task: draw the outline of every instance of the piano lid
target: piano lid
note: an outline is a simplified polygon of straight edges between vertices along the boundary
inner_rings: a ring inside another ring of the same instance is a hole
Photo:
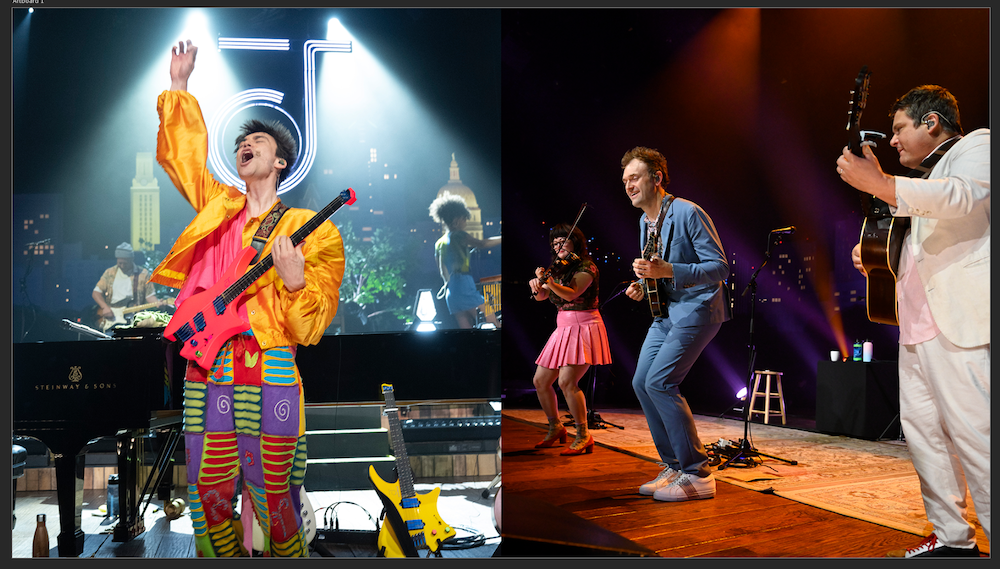
[[[182,409],[183,363],[178,361],[173,346],[155,338],[93,341],[48,342],[13,344],[13,403],[14,433],[35,437],[43,441],[52,449],[52,438],[57,432],[78,431],[69,437],[74,441],[115,434],[116,430],[148,427],[152,411]]]

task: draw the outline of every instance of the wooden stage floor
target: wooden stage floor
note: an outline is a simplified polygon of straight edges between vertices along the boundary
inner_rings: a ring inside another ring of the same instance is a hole
[[[502,557],[651,556],[688,558],[781,557],[823,558],[883,558],[889,551],[913,547],[921,541],[919,536],[848,517],[773,495],[718,481],[715,499],[676,503],[661,502],[638,494],[638,487],[656,476],[660,469],[655,462],[596,445],[592,454],[568,457],[558,455],[562,447],[535,450],[534,445],[545,433],[541,427],[514,420],[502,421],[503,452]]]

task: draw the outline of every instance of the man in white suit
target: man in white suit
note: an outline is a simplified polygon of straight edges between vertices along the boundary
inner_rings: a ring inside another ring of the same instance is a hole
[[[922,542],[899,556],[979,556],[974,527],[968,522],[966,497],[971,494],[976,513],[988,540],[990,535],[990,140],[990,129],[980,129],[963,136],[956,98],[942,86],[926,85],[914,88],[892,105],[892,146],[898,151],[901,164],[917,171],[911,177],[885,175],[870,148],[864,147],[862,158],[845,149],[837,160],[838,172],[848,184],[887,203],[893,216],[910,218],[911,226],[905,238],[896,278],[899,327],[899,375],[901,423],[919,480],[926,513],[935,530]],[[864,273],[860,243],[851,253],[856,267]]]

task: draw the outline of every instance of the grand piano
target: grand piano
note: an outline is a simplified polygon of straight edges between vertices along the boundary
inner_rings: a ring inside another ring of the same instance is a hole
[[[116,527],[114,541],[125,541],[145,531],[139,503],[151,486],[148,478],[140,489],[138,447],[150,429],[167,431],[151,474],[162,476],[176,445],[182,427],[183,379],[186,362],[179,354],[179,345],[162,340],[158,329],[150,332],[132,331],[140,336],[102,340],[14,344],[14,434],[38,438],[53,454],[56,470],[60,526],[57,542],[59,556],[80,556],[85,542],[81,524],[86,444],[96,438],[114,435],[118,440],[120,520]],[[500,400],[500,335],[498,331],[464,330],[441,330],[430,333],[413,332],[324,336],[317,345],[299,347],[296,356],[307,404],[381,401],[380,383],[393,383],[397,401]],[[452,437],[453,424],[411,424],[414,442],[427,440],[426,432],[434,430]],[[484,437],[480,423],[456,427],[468,436]],[[489,436],[498,437],[499,425],[491,422],[487,427]]]
[[[92,440],[113,435],[117,440],[120,503],[119,521],[114,530],[114,541],[125,541],[145,531],[139,505],[144,492],[140,487],[141,448],[150,431],[165,433],[151,475],[157,474],[156,486],[169,471],[170,457],[179,437],[182,423],[184,361],[176,352],[176,347],[161,340],[157,331],[141,332],[136,336],[100,340],[47,342],[13,344],[13,434],[36,438],[47,446],[52,455],[55,467],[60,525],[57,541],[59,557],[78,556],[83,552],[84,536],[81,526],[86,447]],[[149,488],[152,479],[146,478],[144,487]]]

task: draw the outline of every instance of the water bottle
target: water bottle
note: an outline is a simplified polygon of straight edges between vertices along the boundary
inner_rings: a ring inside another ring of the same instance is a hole
[[[862,362],[871,362],[873,358],[873,344],[869,341],[865,341],[863,345],[863,351]]]
[[[37,524],[33,540],[32,557],[49,557],[50,546],[49,543],[49,538],[46,526],[46,514],[37,514]]]
[[[862,361],[862,352],[863,348],[862,343],[856,340],[853,346],[853,361]]]
[[[108,517],[112,519],[118,517],[119,499],[119,480],[117,474],[109,475],[107,486],[107,502],[106,507]]]

